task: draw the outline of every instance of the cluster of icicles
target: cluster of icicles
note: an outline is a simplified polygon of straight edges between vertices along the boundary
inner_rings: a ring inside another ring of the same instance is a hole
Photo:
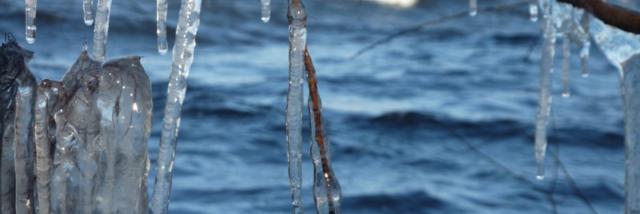
[[[535,126],[535,158],[538,165],[536,178],[544,180],[544,163],[547,144],[547,126],[550,114],[552,100],[551,89],[551,77],[554,72],[556,41],[557,37],[562,39],[562,97],[570,97],[569,77],[570,73],[570,51],[572,43],[577,44],[580,49],[581,73],[583,77],[587,77],[589,71],[588,62],[590,47],[590,41],[594,41],[613,65],[618,69],[621,81],[621,88],[624,105],[625,155],[625,213],[640,213],[640,191],[637,191],[640,186],[640,145],[638,141],[640,141],[640,36],[623,31],[602,22],[581,9],[565,4],[559,3],[554,0],[532,0],[529,7],[531,21],[537,22],[539,15],[542,19],[543,40],[540,67],[540,82],[539,103]],[[470,0],[470,15],[474,17],[477,13],[477,5],[476,0]]]
[[[172,58],[173,62],[170,74],[159,149],[156,178],[151,198],[148,205],[146,191],[149,162],[147,153],[152,103],[149,80],[137,57],[114,60],[104,63],[108,34],[111,0],[97,0],[95,14],[93,0],[82,0],[84,23],[88,26],[95,25],[91,58],[84,50],[76,63],[66,74],[62,82],[43,80],[37,88],[35,80],[25,65],[29,58],[22,53],[22,70],[15,70],[16,74],[26,75],[28,81],[18,78],[7,88],[16,89],[15,96],[6,97],[7,102],[16,103],[5,113],[12,118],[1,130],[16,137],[1,141],[14,149],[2,149],[3,163],[12,166],[0,168],[5,176],[0,180],[2,193],[11,193],[1,196],[0,205],[2,213],[106,213],[137,212],[167,213],[170,199],[172,172],[182,107],[186,90],[187,79],[193,59],[195,40],[199,24],[201,0],[182,0]],[[286,128],[288,147],[289,174],[292,199],[293,213],[303,213],[303,201],[301,196],[302,178],[302,159],[303,87],[305,76],[313,77],[309,81],[309,108],[312,131],[311,155],[314,167],[313,190],[317,213],[330,214],[340,213],[341,188],[330,166],[328,145],[323,132],[320,102],[311,58],[306,49],[306,12],[301,0],[290,0],[288,13],[290,50],[289,55],[289,89],[286,108]],[[168,5],[168,0],[156,0],[157,46],[160,55],[168,52],[167,32],[166,28]],[[26,27],[25,36],[28,43],[35,43],[36,0],[25,0]],[[268,23],[271,15],[271,0],[261,0],[261,20]],[[6,46],[29,53],[12,40]],[[5,188],[15,182],[16,189],[9,191]],[[37,173],[30,174],[33,162]],[[116,161],[116,155],[119,159],[124,157],[125,161]],[[31,149],[35,140],[36,150]]]

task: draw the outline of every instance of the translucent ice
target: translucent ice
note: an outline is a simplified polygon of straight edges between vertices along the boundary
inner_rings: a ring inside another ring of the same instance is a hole
[[[295,0],[290,0],[288,10],[289,32],[289,85],[287,99],[285,121],[286,119],[286,130],[288,145],[287,151],[289,167],[289,177],[292,199],[293,213],[303,213],[303,203],[301,195],[302,175],[302,140],[303,100],[303,88],[305,67],[304,60],[304,51],[306,47],[307,31],[307,14],[301,1]]]
[[[55,143],[55,125],[53,115],[60,109],[59,105],[64,101],[64,90],[62,83],[48,80],[45,80],[38,86],[35,107],[34,135],[36,150],[36,185],[37,205],[36,209],[37,213],[50,213],[50,185],[53,161],[51,154],[51,148]]]
[[[140,57],[130,57],[110,61],[104,64],[102,73],[100,74],[99,85],[97,92],[97,106],[100,116],[100,135],[95,152],[98,158],[97,187],[96,195],[97,209],[105,213],[148,213],[147,206],[147,180],[149,160],[148,158],[147,143],[150,134],[152,102],[150,82],[140,62]]]
[[[161,138],[159,147],[158,162],[157,170],[151,204],[151,210],[153,214],[167,213],[168,209],[171,190],[172,175],[173,163],[175,159],[177,138],[180,122],[180,117],[187,86],[187,79],[193,60],[196,43],[196,36],[200,21],[201,0],[182,0],[179,17],[176,30],[176,38],[172,55],[172,70],[169,79],[168,92],[164,113]]]
[[[96,12],[93,40],[93,56],[96,61],[102,62],[105,60],[106,48],[108,36],[109,23],[111,6],[111,0],[98,0]]]

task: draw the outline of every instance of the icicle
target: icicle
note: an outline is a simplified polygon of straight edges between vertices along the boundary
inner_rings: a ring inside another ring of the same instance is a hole
[[[321,113],[322,109],[315,71],[311,57],[307,50],[305,50],[305,65],[307,72],[309,87],[309,102],[308,100],[309,109],[312,145],[310,151],[314,166],[314,183],[313,187],[314,195],[314,199],[316,206],[316,213],[323,214],[337,214],[341,213],[340,205],[341,199],[341,190],[340,185],[331,167],[330,158],[329,142],[325,137],[322,117]]]
[[[175,157],[176,139],[178,134],[180,121],[180,116],[186,90],[187,82],[186,82],[193,59],[196,42],[195,40],[199,23],[201,0],[182,0],[181,8],[176,31],[176,40],[173,49],[173,63],[169,81],[167,99],[165,107],[161,138],[159,148],[157,170],[154,189],[151,204],[151,211],[155,214],[168,212],[168,208],[171,190],[171,185],[173,165]]]
[[[261,0],[261,20],[266,23],[267,22],[269,22],[271,15],[271,0]]]
[[[35,38],[36,28],[35,22],[37,7],[37,0],[25,0],[25,15],[26,27],[25,25],[26,30],[25,32],[26,40],[29,44],[33,44],[35,42]]]
[[[167,16],[168,4],[167,0],[157,0],[156,5],[157,9],[156,14],[157,28],[157,44],[158,52],[163,55],[168,51],[168,47],[166,27]]]
[[[100,159],[99,169],[97,174],[99,186],[97,190],[97,198],[108,198],[97,202],[97,210],[107,213],[148,213],[147,204],[147,191],[146,187],[149,161],[147,147],[151,124],[151,113],[152,99],[150,82],[140,62],[140,57],[129,57],[110,61],[104,64],[100,78],[97,96],[97,105],[100,115],[100,139],[97,146]]]
[[[563,38],[563,42],[562,46],[563,50],[563,62],[562,67],[563,71],[562,82],[563,86],[562,97],[566,98],[570,97],[569,78],[570,80],[570,42],[569,37],[565,35]]]
[[[109,20],[110,16],[111,0],[98,0],[95,21],[93,43],[93,58],[100,62],[104,62],[105,58],[107,41],[108,37]]]
[[[472,16],[476,16],[478,11],[478,9],[477,0],[469,0],[469,15]]]
[[[589,73],[589,66],[588,62],[590,53],[590,49],[591,45],[589,33],[590,32],[589,21],[589,15],[587,12],[583,12],[582,18],[580,19],[581,29],[582,29],[581,46],[580,56],[581,62],[581,71],[582,77],[588,77]]]
[[[538,8],[537,4],[535,2],[531,2],[529,5],[530,21],[535,22],[537,22],[538,18],[539,9]]]
[[[54,145],[54,141],[53,130],[49,130],[51,127],[50,121],[54,118],[50,117],[57,109],[56,104],[57,106],[58,101],[62,101],[61,95],[63,94],[64,90],[61,83],[48,80],[44,80],[38,88],[37,93],[35,107],[35,118],[34,127],[36,151],[36,180],[37,184],[36,188],[37,202],[37,213],[50,213],[50,185],[53,161],[51,154],[51,146]]]
[[[551,14],[551,2],[548,0],[542,0],[544,28],[544,40],[541,60],[540,79],[540,88],[538,112],[536,118],[535,141],[535,158],[538,165],[537,178],[542,180],[544,177],[544,161],[547,144],[547,140],[546,127],[550,111],[551,103],[551,97],[550,93],[551,83],[550,78],[553,71],[554,63],[555,50],[556,32],[553,18]]]
[[[292,197],[293,214],[303,213],[303,203],[301,195],[302,175],[301,163],[302,159],[302,142],[303,98],[303,88],[305,67],[304,62],[304,49],[306,48],[307,30],[307,15],[304,6],[300,0],[290,0],[288,10],[289,32],[289,84],[286,109],[286,128],[288,147],[289,178]]]
[[[15,186],[16,196],[15,207],[16,213],[33,213],[34,209],[33,192],[35,179],[33,167],[34,154],[33,141],[32,137],[33,133],[31,128],[33,124],[33,113],[34,93],[35,79],[29,78],[18,83],[19,87],[16,96],[15,140],[15,177],[16,175]]]
[[[93,0],[83,0],[83,17],[85,25],[90,26],[94,23],[93,10]]]
[[[573,21],[574,15],[574,11],[575,10],[571,9],[570,16],[565,16],[562,27],[562,37],[563,41],[562,46],[562,54],[563,59],[562,68],[563,69],[562,80],[563,88],[562,93],[562,97],[567,98],[570,96],[569,80],[570,78],[570,55],[571,57],[570,46],[571,42],[570,38],[570,34],[574,29]]]
[[[96,174],[98,171],[97,140],[100,129],[99,117],[96,106],[95,90],[98,86],[99,62],[89,59],[87,52],[83,52],[74,64],[64,75],[63,82],[65,89],[66,99],[54,116],[56,128],[55,135],[56,142],[54,152],[52,175],[50,187],[51,195],[51,209],[53,213],[93,213],[93,202],[98,199],[94,196],[94,191],[102,182],[97,182]]]
[[[640,145],[638,141],[640,140],[640,54],[634,56],[623,65],[623,70],[624,74],[622,82],[622,93],[624,102],[625,140],[625,213],[637,213],[640,209],[640,193],[637,188],[640,186],[640,171],[637,170],[640,165]]]

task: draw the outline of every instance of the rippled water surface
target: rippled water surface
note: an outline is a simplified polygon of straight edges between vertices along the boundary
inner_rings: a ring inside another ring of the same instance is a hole
[[[403,213],[550,213],[554,210],[565,213],[621,213],[623,208],[623,147],[622,104],[617,73],[596,47],[592,48],[591,73],[588,78],[580,78],[578,58],[572,60],[571,99],[560,98],[560,72],[554,73],[554,93],[549,154],[546,180],[536,181],[533,154],[533,134],[538,88],[540,30],[538,24],[529,22],[526,5],[500,12],[480,12],[477,17],[446,21],[394,40],[353,59],[347,58],[359,49],[387,35],[428,20],[466,10],[467,1],[423,0],[414,7],[401,9],[355,0],[306,0],[309,17],[309,48],[315,57],[335,172],[343,187],[343,211],[348,214]],[[287,85],[287,30],[284,1],[274,1],[272,22],[264,24],[260,21],[259,0],[205,0],[203,4],[202,21],[183,116],[175,168],[171,213],[289,213],[290,208],[283,118]],[[79,54],[84,40],[92,39],[92,28],[83,25],[80,0],[39,0],[37,42],[27,46],[23,39],[24,25],[23,4],[18,1],[0,0],[0,31],[15,33],[22,44],[36,53],[30,65],[40,78],[58,79]],[[129,55],[141,55],[146,69],[153,81],[154,103],[154,127],[150,144],[153,162],[160,134],[160,125],[170,67],[170,54],[163,56],[156,53],[154,1],[114,1],[107,54],[111,58]],[[309,157],[305,155],[303,191],[307,212],[313,213],[311,196],[312,168]],[[179,1],[170,1],[169,34],[172,43]],[[479,1],[480,7],[511,2],[507,0]]]

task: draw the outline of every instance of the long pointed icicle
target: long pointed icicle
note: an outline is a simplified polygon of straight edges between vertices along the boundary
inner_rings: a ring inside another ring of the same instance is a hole
[[[83,0],[83,18],[85,25],[90,26],[94,23],[93,8],[93,0]]]
[[[64,90],[61,83],[48,80],[44,80],[37,89],[37,93],[35,107],[35,118],[34,127],[36,151],[36,177],[37,213],[50,213],[50,185],[53,161],[51,154],[51,147],[54,143],[53,130],[49,130],[51,127],[52,115],[57,110],[56,106],[58,101],[62,99],[61,95]]]
[[[589,13],[585,11],[582,16],[580,20],[581,23],[580,23],[582,31],[581,46],[580,56],[581,62],[581,73],[582,77],[588,77],[589,73],[589,66],[588,62],[590,55],[590,49],[591,45],[589,33],[590,31],[589,22],[590,16],[589,18]]]
[[[305,64],[307,72],[307,76],[309,87],[309,113],[311,120],[311,137],[313,140],[311,147],[311,156],[313,160],[314,168],[314,186],[313,184],[314,199],[316,206],[316,213],[323,214],[337,214],[341,213],[340,205],[341,203],[341,187],[331,167],[330,159],[329,142],[325,137],[322,116],[322,109],[320,97],[318,90],[317,81],[312,59],[307,49],[305,49]]]
[[[193,61],[197,30],[200,22],[200,16],[201,0],[182,0],[176,32],[176,39],[172,52],[173,63],[169,80],[167,100],[165,106],[163,123],[157,165],[157,170],[154,189],[151,204],[151,210],[153,214],[167,213],[168,209],[171,190],[173,163],[175,158],[177,139],[180,122],[180,116],[187,86],[187,78]]]
[[[269,22],[271,15],[271,0],[261,0],[261,20],[266,23],[267,22]]]
[[[478,12],[478,9],[477,0],[469,0],[469,15],[472,16],[476,16]]]
[[[167,35],[166,28],[168,5],[168,1],[166,0],[157,0],[156,3],[156,7],[157,35],[157,44],[158,52],[163,55],[167,53],[168,49]]]
[[[544,38],[540,71],[540,83],[539,104],[536,118],[535,139],[535,157],[538,167],[536,179],[544,179],[544,161],[547,144],[547,139],[546,126],[548,121],[552,99],[550,94],[551,82],[550,78],[553,71],[554,63],[555,49],[556,33],[553,18],[551,14],[551,2],[547,0],[542,1],[544,28],[543,26]]]
[[[567,6],[566,14],[563,16],[561,16],[562,20],[561,30],[562,44],[562,55],[563,59],[562,68],[562,85],[563,87],[561,95],[564,99],[570,97],[570,84],[569,86],[570,78],[570,66],[571,52],[570,48],[572,35],[577,28],[574,22],[576,10]]]
[[[302,140],[303,100],[303,89],[305,65],[304,64],[304,51],[306,47],[307,31],[307,15],[301,0],[290,0],[288,10],[289,32],[289,84],[286,108],[286,130],[288,145],[287,155],[289,167],[289,177],[293,209],[291,213],[298,214],[304,213],[301,193],[302,179]]]
[[[33,44],[35,42],[36,26],[35,22],[37,7],[37,0],[25,0],[25,34],[26,40],[29,44]]]
[[[93,58],[97,61],[104,62],[105,58],[107,41],[111,6],[111,0],[98,0],[96,12],[95,21],[93,43]]]
[[[562,82],[563,88],[562,93],[562,97],[566,98],[570,97],[570,90],[569,86],[570,76],[570,42],[568,34],[566,31],[563,35],[562,52],[563,50],[563,62],[562,67],[563,71],[562,76]]]
[[[19,87],[16,96],[15,140],[15,183],[16,199],[15,204],[16,213],[34,213],[33,185],[35,181],[33,163],[35,151],[33,145],[33,133],[31,128],[33,124],[33,111],[35,79],[29,78],[18,83]]]

